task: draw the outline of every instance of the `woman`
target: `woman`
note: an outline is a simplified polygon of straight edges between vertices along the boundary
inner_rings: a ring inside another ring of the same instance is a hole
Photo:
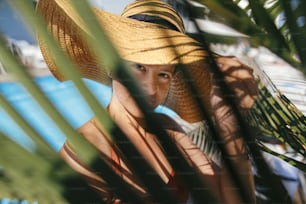
[[[190,76],[199,92],[199,97],[213,117],[225,141],[225,146],[229,154],[239,166],[244,183],[248,190],[251,202],[254,202],[254,185],[251,178],[250,163],[247,157],[247,153],[243,140],[237,131],[238,125],[231,112],[230,106],[225,102],[220,94],[218,86],[214,84],[214,77],[206,60],[207,53],[202,48],[200,43],[185,35],[182,20],[173,8],[159,0],[147,0],[145,1],[134,1],[126,7],[121,16],[113,15],[98,9],[94,9],[94,13],[111,40],[121,57],[126,63],[142,90],[144,99],[152,110],[159,105],[163,104],[171,108],[185,120],[192,123],[198,122],[204,119],[189,90],[189,82],[182,73],[182,69],[188,70]],[[185,203],[191,201],[191,197],[177,179],[175,170],[169,161],[161,144],[155,134],[151,131],[143,113],[136,103],[134,95],[125,87],[123,79],[115,73],[98,68],[98,61],[93,52],[81,38],[80,32],[89,32],[83,22],[77,15],[67,0],[40,0],[37,9],[44,17],[51,32],[60,43],[63,49],[79,67],[85,77],[107,84],[111,83],[113,92],[111,100],[107,108],[110,116],[139,152],[166,185],[173,187],[180,202]],[[239,203],[240,199],[232,187],[225,170],[217,168],[211,160],[195,145],[178,124],[166,115],[156,114],[153,119],[162,123],[165,131],[183,154],[191,166],[200,174],[203,181],[207,183],[216,199],[224,203]],[[93,145],[102,153],[104,159],[110,162],[115,172],[126,182],[147,202],[154,201],[143,185],[135,176],[121,153],[112,142],[107,139],[107,135],[103,129],[103,120],[100,124],[94,117],[77,130]],[[224,79],[235,84],[234,92],[238,95],[238,103],[241,108],[247,110],[253,105],[256,96],[252,71],[234,58],[224,57],[215,57],[221,69],[228,76]],[[66,141],[59,153],[65,161],[74,169],[89,179],[89,183],[110,201],[120,202],[120,198],[116,198],[109,189],[106,182],[78,162]],[[65,80],[58,71],[53,60],[52,55],[45,46],[41,38],[39,42],[45,59],[50,69],[59,80]],[[252,89],[248,90],[250,84]]]

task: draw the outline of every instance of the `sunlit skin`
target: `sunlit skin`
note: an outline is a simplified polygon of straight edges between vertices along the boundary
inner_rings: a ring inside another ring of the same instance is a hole
[[[172,173],[174,172],[157,140],[153,134],[147,131],[144,118],[142,113],[137,106],[132,96],[119,80],[113,78],[112,82],[113,94],[107,110],[114,121],[122,130],[165,183],[168,183]],[[168,118],[164,123],[169,135],[177,145],[186,155],[187,160],[197,169],[201,172],[204,181],[208,183],[213,193],[225,203],[240,203],[239,198],[235,196],[236,191],[227,179],[227,175],[226,171],[222,173],[216,170],[214,164],[207,158],[203,152],[194,145],[191,140],[174,121]],[[230,106],[224,102],[217,86],[214,84],[211,95],[211,102],[217,124],[225,141],[225,146],[228,150],[230,155],[238,159],[237,163],[239,167],[244,181],[251,192],[254,192],[254,184],[251,179],[252,175],[250,168],[250,161],[243,156],[247,153],[242,137],[237,137],[237,122],[232,114]],[[175,74],[175,65],[151,65],[133,64],[130,68],[137,82],[140,86],[148,103],[154,108],[163,103],[167,95],[170,84]],[[252,70],[239,62],[236,58],[228,57],[220,57],[217,61],[220,67],[221,72],[226,73],[225,80],[232,89],[237,97],[237,102],[240,108],[247,110],[252,107],[257,95],[256,83],[252,75]],[[78,131],[107,158],[111,158],[112,144],[106,139],[105,133],[95,118],[82,126]],[[125,171],[123,178],[142,194],[146,194],[142,187],[133,179],[133,175],[127,166],[121,161],[121,166]],[[64,148],[59,152],[68,163],[71,158],[67,156]],[[73,168],[82,174],[84,174],[83,166]],[[103,196],[110,196],[107,193]],[[161,118],[163,121],[166,116]],[[86,176],[92,177],[86,173]]]
[[[153,166],[161,176],[166,183],[169,177],[165,174],[168,174],[172,171],[170,166],[156,142],[153,135],[145,132],[146,125],[143,114],[136,104],[135,100],[124,85],[117,79],[113,78],[112,83],[113,93],[108,109],[109,113],[116,123],[125,133],[143,155]],[[141,88],[144,95],[139,97],[145,99],[152,108],[155,108],[163,102],[167,95],[172,78],[174,73],[175,67],[171,65],[146,65],[131,63],[129,63],[129,68],[134,77]],[[154,154],[159,155],[158,159],[155,158]],[[154,150],[153,155],[150,149]],[[166,169],[167,173],[161,169]],[[150,144],[150,147],[145,144]]]
[[[167,159],[158,141],[154,135],[146,130],[146,124],[142,113],[136,104],[132,96],[124,85],[118,80],[113,78],[112,84],[113,92],[112,98],[108,107],[108,110],[115,123],[121,128],[126,135],[152,167],[160,176],[165,183],[168,183],[174,171]],[[143,92],[145,99],[152,108],[155,108],[163,103],[166,98],[173,77],[175,73],[175,65],[154,65],[130,64],[130,68],[132,73]],[[191,140],[175,122],[165,116],[158,116],[159,120],[163,120],[166,129],[171,127],[172,131],[168,130],[169,136],[177,143],[178,147],[184,151],[188,160],[203,174],[203,180],[208,181],[217,195],[218,193],[218,180],[213,165],[205,155],[193,144]],[[124,178],[134,185],[135,185],[135,181],[129,181],[128,175],[123,175]],[[123,162],[121,162],[122,166],[128,171],[129,171]]]

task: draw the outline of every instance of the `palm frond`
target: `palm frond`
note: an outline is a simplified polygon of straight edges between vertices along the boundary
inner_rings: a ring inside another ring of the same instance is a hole
[[[117,145],[128,160],[126,162],[146,187],[148,192],[153,195],[154,199],[163,203],[176,203],[177,201],[169,191],[170,191],[156,174],[146,174],[153,171],[121,131],[112,121],[84,84],[82,83],[80,75],[77,73],[68,71],[74,68],[71,62],[59,50],[58,46],[46,31],[41,19],[35,14],[33,8],[27,2],[11,1],[25,15],[30,19],[29,23],[38,30],[39,36],[45,39],[45,43],[50,47],[59,67],[66,67],[60,71],[65,75],[67,79],[71,79],[80,92],[85,98],[105,130],[110,135],[115,135],[116,137],[110,139]],[[1,54],[1,60],[11,73],[15,74],[18,81],[24,86],[43,109],[56,123],[67,138],[73,145],[74,149],[77,153],[77,157],[80,157],[82,162],[91,167],[91,169],[105,179],[106,181],[123,201],[143,203],[129,189],[126,184],[119,179],[105,162],[99,160],[103,168],[97,169],[91,165],[93,159],[99,155],[95,149],[77,133],[71,127],[56,110],[50,102],[37,86],[33,82],[31,78],[25,70],[2,45],[0,48]],[[209,193],[209,188],[203,188],[203,184],[195,170],[191,168],[187,160],[183,159],[181,153],[166,134],[159,123],[152,119],[150,120],[150,114],[145,111],[147,119],[151,121],[151,129],[154,130],[167,150],[168,157],[172,156],[171,162],[181,177],[183,182],[188,188],[195,200],[199,200],[213,202],[214,198]],[[97,38],[91,38],[86,35],[84,37],[92,47],[97,48],[95,51],[104,58],[103,65],[107,64],[109,68],[114,68],[118,77],[130,78],[129,73],[125,71],[124,65],[113,48],[109,41],[105,36],[103,31],[98,23],[93,20],[89,27],[89,29]],[[92,19],[96,19],[86,2],[81,3],[72,1],[76,10],[83,16],[92,16]],[[132,93],[141,94],[138,87],[133,80],[129,80],[126,85]],[[146,110],[146,104],[142,101],[137,101],[141,109]],[[97,39],[104,46],[95,46]],[[92,152],[92,157],[80,153]],[[188,176],[183,172],[189,172]],[[204,189],[199,191],[195,189]]]
[[[258,1],[253,1],[251,7],[251,4],[243,9],[238,5],[239,1],[236,2],[232,1],[204,1],[199,0],[195,1],[198,2],[210,9],[213,12],[222,17],[223,23],[248,36],[249,36],[249,40],[254,47],[263,46],[269,49],[274,53],[298,69],[299,69],[305,73],[303,64],[296,58],[295,53],[295,48],[290,45],[292,44],[288,38],[291,34],[288,30],[284,30],[285,26],[289,26],[287,22],[283,25],[282,30],[275,24],[276,18],[280,16],[281,13],[276,12],[283,12],[283,7],[280,7],[280,3],[269,4],[268,6],[276,6],[269,9],[266,9],[268,1],[261,1],[262,3]],[[258,8],[261,11],[257,11]],[[263,15],[265,19],[262,18]]]
[[[305,1],[290,1],[280,0],[284,10],[286,25],[288,26],[290,34],[290,38],[292,41],[297,52],[298,53],[296,53],[299,58],[304,66],[305,68],[306,61],[305,50],[302,45],[305,41],[306,27],[305,23],[305,19],[306,13],[305,14],[306,5]]]
[[[77,70],[60,50],[57,44],[47,32],[42,21],[34,11],[32,6],[29,2],[13,0],[12,4],[26,16],[29,24],[36,29],[40,37],[44,39],[47,46],[51,49],[59,69],[66,78],[72,81],[110,137],[109,140],[116,144],[125,156],[126,163],[132,168],[130,168],[144,184],[150,194],[158,201],[162,203],[176,203],[177,199],[172,196],[171,192],[155,174],[149,175],[144,172],[152,172],[152,170],[136,149],[129,142],[127,138],[111,119],[105,110],[81,79],[80,73],[68,71]],[[278,0],[267,9],[264,1],[252,2],[244,10],[237,6],[238,1],[228,1],[216,0],[214,1],[196,1],[202,4],[218,15],[206,11],[198,7],[195,12],[196,17],[202,18],[208,13],[209,17],[217,19],[230,25],[234,28],[249,36],[254,45],[264,45],[292,64],[300,66],[300,62],[291,55],[296,51],[287,39],[295,36],[283,35],[297,30],[297,27],[275,26],[273,17],[277,16],[283,9]],[[129,186],[118,177],[104,160],[100,158],[99,151],[92,146],[78,134],[56,109],[38,86],[33,82],[33,78],[27,73],[19,61],[10,54],[3,39],[0,44],[0,60],[26,89],[47,115],[51,118],[67,140],[71,143],[77,153],[77,157],[101,177],[103,177],[109,185],[122,200],[127,202],[142,203],[142,201]],[[290,101],[281,94],[277,97],[273,97],[265,84],[260,83],[260,97],[255,107],[250,114],[250,124],[257,127],[259,123],[253,123],[260,120],[261,134],[276,138],[289,145],[304,156],[305,148],[305,117],[292,105]],[[135,99],[139,106],[143,111],[152,129],[162,144],[171,163],[180,176],[185,186],[197,202],[215,202],[206,185],[201,182],[196,171],[190,167],[177,148],[168,138],[159,121],[155,121],[151,113],[146,111],[147,105],[143,101]],[[87,25],[92,35],[83,35],[86,42],[93,48],[95,53],[104,60],[98,63],[106,65],[115,72],[118,77],[127,78],[131,77],[109,40],[95,18],[88,5],[85,1],[71,1],[75,10],[81,15],[93,20]],[[40,139],[46,140],[23,118],[19,114],[9,103],[5,98],[0,96],[0,104],[16,121],[21,128],[38,144],[39,148],[46,149],[46,144]],[[219,158],[220,149],[216,148],[219,144],[211,145],[208,141],[213,141],[207,135],[207,124],[201,124],[202,129],[198,129],[192,136],[195,142],[205,151]],[[286,193],[277,180],[271,182],[271,193],[274,197],[274,201],[283,201],[284,197],[276,198],[280,191],[286,198]],[[232,164],[227,163],[231,170],[231,175],[237,186],[244,200],[249,200],[240,182]],[[127,79],[126,86],[132,94],[137,95],[142,94],[136,83]],[[291,163],[299,168],[306,169],[303,163],[281,155],[276,155]],[[264,169],[263,174],[267,178],[272,175],[264,162],[258,164]],[[213,137],[218,134],[214,129],[214,125],[211,121],[208,125],[211,129],[209,136]],[[251,147],[256,158],[259,149],[257,145]],[[205,107],[199,102],[200,108],[205,116]],[[304,51],[299,48],[296,48],[301,56]],[[260,146],[262,150],[269,152],[264,146]],[[305,14],[301,11],[297,15],[303,16]],[[295,48],[299,42],[297,38],[295,42]],[[98,40],[101,46],[95,46]],[[286,14],[294,15],[287,10]],[[9,165],[6,168],[17,168]],[[272,40],[269,36],[276,36]],[[296,21],[298,16],[293,16]],[[51,154],[56,154],[51,149]],[[254,137],[249,140],[254,141]]]
[[[286,33],[282,30],[276,25],[276,21],[284,11],[284,6],[281,1],[263,1],[248,1],[248,5],[243,8],[237,5],[242,1],[197,1],[219,16],[217,19],[223,19],[222,22],[249,36],[248,40],[256,45],[264,46],[274,52],[280,57],[290,62],[302,70],[303,63],[296,61],[294,54],[296,50],[292,45],[291,37],[292,33],[287,29]],[[259,74],[259,97],[254,108],[251,111],[249,122],[253,127],[259,127],[259,134],[268,135],[275,137],[289,145],[296,151],[305,156],[305,134],[303,130],[305,125],[303,114],[282,94],[276,88],[272,82],[266,75]],[[246,60],[247,64],[255,69],[258,68],[257,72],[261,72],[256,64],[250,64],[250,60]],[[194,12],[193,18],[200,19],[206,18]],[[288,27],[288,22],[285,22],[281,29],[284,29]],[[298,15],[301,17],[301,11]],[[226,12],[222,11],[227,8]],[[205,37],[208,35],[204,33]],[[236,36],[236,42],[238,41]]]

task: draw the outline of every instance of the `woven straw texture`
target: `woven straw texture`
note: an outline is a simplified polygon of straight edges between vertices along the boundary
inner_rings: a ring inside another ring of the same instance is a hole
[[[165,64],[184,64],[189,71],[193,81],[198,89],[203,102],[208,105],[211,86],[209,73],[205,66],[204,60],[206,56],[206,52],[202,48],[199,43],[185,34],[183,24],[181,19],[174,9],[161,1],[155,0],[151,1],[136,1],[127,6],[121,16],[112,14],[99,9],[93,8],[95,14],[103,29],[109,37],[114,46],[123,60],[144,64],[156,65]],[[97,57],[89,46],[85,42],[82,38],[81,32],[85,32],[91,36],[93,36],[87,28],[86,24],[73,8],[70,0],[40,0],[37,6],[37,11],[42,14],[49,30],[58,42],[64,51],[79,68],[84,77],[109,85],[111,81],[107,74],[105,67],[99,67]],[[196,122],[202,119],[188,87],[190,81],[186,81],[180,71],[175,76],[171,85],[165,105],[177,112],[182,118],[190,122]],[[128,15],[142,14],[158,16],[176,26],[182,32],[178,32],[153,23],[144,22],[127,18]],[[43,55],[48,66],[52,73],[60,80],[65,80],[56,67],[55,61],[52,56],[43,40],[38,37],[38,41]]]

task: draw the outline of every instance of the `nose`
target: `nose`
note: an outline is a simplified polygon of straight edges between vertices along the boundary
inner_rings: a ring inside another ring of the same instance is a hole
[[[157,93],[158,87],[157,78],[153,75],[148,75],[144,81],[143,86],[144,91],[147,96],[151,97],[156,95]]]

